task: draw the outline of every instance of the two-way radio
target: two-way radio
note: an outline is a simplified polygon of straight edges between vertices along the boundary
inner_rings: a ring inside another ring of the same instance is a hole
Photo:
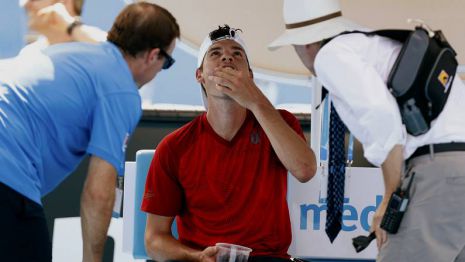
[[[400,185],[397,189],[391,196],[380,226],[383,229],[392,234],[397,233],[404,214],[407,208],[409,200],[409,193],[412,182],[414,178],[415,173],[413,172],[410,179],[406,189],[402,190]],[[363,235],[353,238],[353,245],[357,253],[365,249],[376,237],[374,230],[367,236],[363,236]]]
[[[415,173],[412,173],[410,180],[406,189],[404,190],[400,187],[394,192],[392,194],[387,207],[381,223],[380,227],[390,233],[393,234],[397,233],[404,214],[407,208],[409,201],[409,192]]]

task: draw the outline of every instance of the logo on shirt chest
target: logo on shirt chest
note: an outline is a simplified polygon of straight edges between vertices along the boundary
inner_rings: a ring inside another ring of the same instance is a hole
[[[250,142],[255,145],[260,143],[260,136],[259,132],[255,130],[256,131],[252,131],[252,133],[250,135]]]

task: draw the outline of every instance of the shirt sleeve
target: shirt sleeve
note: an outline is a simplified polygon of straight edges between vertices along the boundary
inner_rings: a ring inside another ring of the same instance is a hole
[[[367,58],[363,56],[363,44],[370,44],[357,41],[351,41],[349,35],[337,38],[326,45],[319,51],[315,60],[315,69],[318,79],[331,95],[335,107],[342,120],[355,137],[363,144],[365,158],[376,166],[380,166],[385,160],[388,154],[396,144],[405,145],[406,136],[399,111],[394,97],[390,93],[384,81]]]
[[[170,151],[166,137],[157,147],[148,172],[146,181],[145,190],[142,201],[141,210],[153,214],[172,217],[180,214],[183,203],[183,191],[175,175],[177,172],[177,165],[175,162],[176,156]]]
[[[101,158],[110,163],[117,171],[119,175],[123,175],[124,171],[125,151],[129,137],[133,132],[141,116],[141,109],[140,98],[134,94],[122,93],[124,94],[112,94],[99,101],[95,109],[93,116],[90,142],[87,149],[87,153]]]

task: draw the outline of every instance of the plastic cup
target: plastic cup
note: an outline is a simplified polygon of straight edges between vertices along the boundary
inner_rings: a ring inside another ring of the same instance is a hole
[[[252,249],[247,247],[233,244],[225,243],[216,243],[215,246],[217,247],[218,251],[216,257],[216,262],[247,262],[249,255],[252,250]]]

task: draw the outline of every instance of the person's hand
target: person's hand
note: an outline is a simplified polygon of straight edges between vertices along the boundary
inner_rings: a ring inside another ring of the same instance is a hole
[[[250,109],[253,104],[257,102],[260,98],[264,97],[263,93],[261,92],[255,84],[252,77],[250,76],[248,72],[243,72],[227,67],[219,67],[215,68],[211,75],[208,76],[208,79],[216,83],[216,89],[224,93],[233,99],[242,106],[246,108]]]
[[[386,210],[388,203],[389,197],[391,196],[384,196],[383,200],[380,204],[380,205],[374,215],[370,232],[375,232],[376,236],[377,246],[379,250],[382,246],[387,240],[387,232],[380,227],[381,222]]]
[[[218,251],[216,246],[211,246],[206,248],[200,253],[199,258],[199,262],[215,262],[216,260],[216,255]]]
[[[76,19],[70,15],[65,6],[61,3],[57,3],[50,6],[41,9],[35,14],[29,14],[29,27],[34,30],[44,35],[48,38],[57,39],[65,39],[69,38],[66,31],[68,26]]]

